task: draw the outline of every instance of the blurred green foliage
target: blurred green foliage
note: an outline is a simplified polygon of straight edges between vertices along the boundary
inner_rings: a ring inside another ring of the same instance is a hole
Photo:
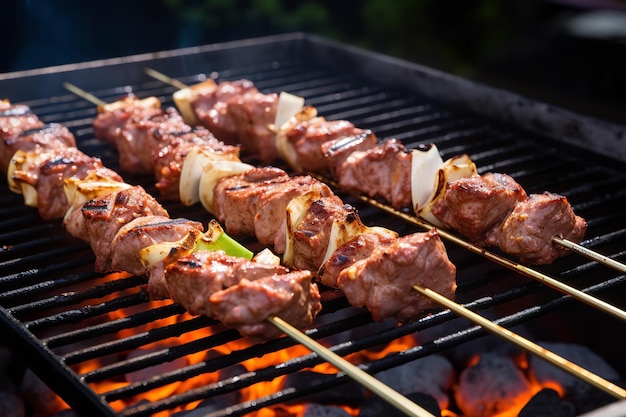
[[[184,27],[199,27],[204,33],[204,37],[219,41],[296,31],[308,32],[408,59],[447,69],[468,76],[474,65],[498,55],[514,37],[517,26],[515,22],[520,9],[519,1],[483,0],[466,0],[461,2],[450,0],[350,0],[341,1],[323,0],[317,1],[269,0],[161,0],[165,6],[175,13]]]

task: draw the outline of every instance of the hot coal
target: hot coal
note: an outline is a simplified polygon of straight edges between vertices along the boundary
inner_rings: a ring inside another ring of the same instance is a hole
[[[450,390],[456,378],[456,374],[451,363],[444,357],[440,355],[431,355],[426,357],[407,363],[399,367],[393,368],[376,374],[375,377],[385,384],[402,394],[407,395],[411,393],[418,393],[427,394],[436,399],[438,405],[441,409],[448,408],[449,404],[449,398],[446,391]]]
[[[518,417],[575,417],[575,408],[570,402],[562,401],[557,392],[551,389],[543,389],[533,396],[533,397],[519,413]]]
[[[530,399],[532,395],[531,386],[524,374],[517,366],[511,358],[488,353],[480,356],[477,363],[463,370],[460,375],[455,396],[457,404],[466,417],[485,417],[509,410],[521,409]]]
[[[535,356],[529,356],[529,367],[531,375],[540,383],[545,386],[555,382],[564,389],[564,399],[572,403],[575,407],[577,412],[580,413],[595,409],[603,405],[613,402],[614,398],[580,379]],[[587,347],[574,344],[558,343],[542,343],[544,347],[578,365],[609,381],[622,385],[619,373],[603,359]]]

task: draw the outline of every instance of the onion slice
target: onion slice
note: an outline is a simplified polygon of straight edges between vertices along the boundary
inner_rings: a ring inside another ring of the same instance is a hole
[[[191,126],[195,126],[200,123],[192,106],[192,102],[195,101],[196,97],[200,95],[213,93],[217,87],[217,85],[213,79],[209,78],[201,82],[192,86],[176,91],[173,95],[173,99],[185,122]]]
[[[214,215],[213,200],[214,202],[214,189],[218,181],[222,178],[241,174],[255,167],[242,162],[236,161],[221,160],[217,161],[209,161],[202,167],[201,174],[198,184],[197,191],[199,200],[205,209]]]
[[[437,201],[445,195],[447,184],[461,178],[465,178],[477,175],[477,170],[475,165],[468,155],[462,155],[448,159],[442,168],[438,170],[433,191],[426,204],[419,208],[417,214],[426,220],[438,227],[446,227],[432,212],[432,210]]]
[[[296,127],[301,123],[317,117],[317,109],[311,106],[304,106],[304,107],[282,124],[271,126],[270,129],[276,132],[276,146],[279,153],[280,157],[290,165],[290,167],[299,172],[301,172],[302,168],[298,161],[298,156],[294,146],[287,137],[288,132]]]
[[[293,266],[294,249],[293,244],[294,241],[293,236],[297,226],[305,216],[309,207],[315,200],[320,198],[321,196],[319,192],[311,191],[293,198],[289,203],[286,208],[285,220],[286,224],[285,249],[283,256],[283,264],[289,266]]]
[[[414,149],[412,152],[411,169],[411,189],[413,209],[417,213],[419,209],[427,203],[432,194],[435,183],[438,170],[442,168],[444,164],[443,160],[440,155],[437,146],[432,143],[427,150]]]
[[[214,251],[221,250],[230,256],[252,259],[254,254],[249,250],[226,234],[221,226],[217,221],[211,219],[205,233],[199,231],[195,229],[190,230],[184,237],[177,241],[171,242],[161,242],[144,248],[139,251],[140,260],[146,269],[160,262],[167,264],[174,262],[179,258],[201,250]]]
[[[39,166],[45,159],[49,157],[45,152],[39,153],[40,152],[18,150],[11,159],[7,171],[7,179],[8,185],[11,191],[23,195],[25,205],[31,207],[38,207],[38,196],[36,186],[25,181],[21,181],[16,173],[20,172],[27,177],[29,177],[29,170],[34,166]],[[33,180],[37,177],[32,176]]]
[[[283,91],[279,95],[275,119],[274,126],[279,129],[293,117],[303,109],[305,98],[291,94]]]
[[[188,153],[184,159],[179,182],[179,196],[182,203],[188,207],[200,201],[200,192],[199,190],[201,178],[203,174],[203,168],[210,163],[218,160],[233,161],[239,162],[238,155],[218,153],[207,149],[199,149],[195,148]]]

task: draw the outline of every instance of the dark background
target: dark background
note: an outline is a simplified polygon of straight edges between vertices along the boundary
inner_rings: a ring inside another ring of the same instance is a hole
[[[71,0],[3,0],[0,7],[0,73],[156,51],[287,32],[305,31],[438,68],[465,77],[518,92],[530,97],[608,120],[626,123],[626,3],[619,0],[330,0],[319,1],[273,0],[109,0],[98,2]]]

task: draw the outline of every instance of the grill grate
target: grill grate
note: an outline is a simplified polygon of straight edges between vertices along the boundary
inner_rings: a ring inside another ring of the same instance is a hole
[[[12,101],[28,104],[43,121],[63,123],[73,131],[83,151],[101,157],[107,166],[118,170],[116,153],[106,144],[94,139],[91,123],[96,113],[94,106],[62,90],[61,81],[70,81],[108,102],[131,90],[141,97],[155,95],[170,106],[173,88],[144,76],[143,67],[152,65],[189,85],[207,76],[219,76],[219,80],[250,79],[264,92],[286,91],[303,96],[328,119],[347,119],[364,128],[371,128],[379,138],[397,137],[410,147],[434,141],[445,158],[467,152],[482,172],[495,170],[513,175],[528,192],[551,191],[567,195],[576,212],[589,220],[586,246],[624,260],[626,237],[626,193],[622,163],[525,130],[527,126],[504,123],[489,116],[416,91],[411,77],[395,86],[386,76],[397,80],[404,72],[388,63],[379,79],[360,69],[379,58],[372,54],[362,56],[348,48],[296,36],[292,39],[274,38],[188,50],[76,66],[38,73],[0,76],[0,86]],[[143,395],[174,382],[186,382],[200,375],[209,375],[295,345],[287,338],[246,346],[231,352],[216,353],[221,346],[241,339],[238,334],[205,317],[188,317],[178,305],[166,302],[154,305],[142,290],[146,278],[122,276],[113,281],[93,272],[93,256],[86,245],[68,236],[59,223],[40,221],[35,210],[24,208],[20,197],[9,192],[5,182],[1,190],[0,227],[0,296],[2,325],[10,345],[24,353],[28,363],[77,411],[102,416],[144,416],[225,394],[314,366],[321,361],[314,354],[306,354],[189,389],[183,393],[137,404],[115,413],[110,403]],[[501,325],[531,324],[553,312],[599,320],[600,324],[584,331],[583,340],[622,370],[626,368],[622,354],[626,341],[609,339],[624,324],[600,315],[585,306],[453,245],[446,244],[451,259],[458,267],[458,300],[471,308],[498,317]],[[316,325],[307,333],[341,355],[372,349],[411,334],[421,342],[413,348],[365,363],[363,368],[374,373],[435,353],[443,352],[485,335],[479,327],[460,323],[449,311],[439,312],[401,327],[373,322],[367,312],[350,307],[342,296],[324,289],[324,308]],[[573,254],[540,270],[623,307],[624,276]],[[344,375],[332,375],[320,382],[279,390],[267,396],[238,404],[210,415],[242,415],[270,405],[281,403],[350,382]],[[402,234],[418,231],[415,227],[346,195],[344,200],[358,208],[364,222],[392,228]],[[156,377],[120,384],[129,373],[181,359],[189,355],[205,355],[199,362],[162,372]],[[211,216],[199,208],[166,202],[169,214],[207,222]],[[351,60],[361,59],[360,65],[335,68],[331,63],[335,52]],[[126,182],[143,184],[153,195],[157,194],[151,178],[124,175]],[[93,385],[105,381],[119,383],[97,394]],[[132,357],[125,354],[156,343],[159,347]],[[212,330],[195,340],[187,338],[200,328]],[[96,368],[77,369],[95,359],[103,362]],[[484,94],[484,87],[473,86],[477,99]],[[258,248],[253,241],[244,241],[254,249]]]

